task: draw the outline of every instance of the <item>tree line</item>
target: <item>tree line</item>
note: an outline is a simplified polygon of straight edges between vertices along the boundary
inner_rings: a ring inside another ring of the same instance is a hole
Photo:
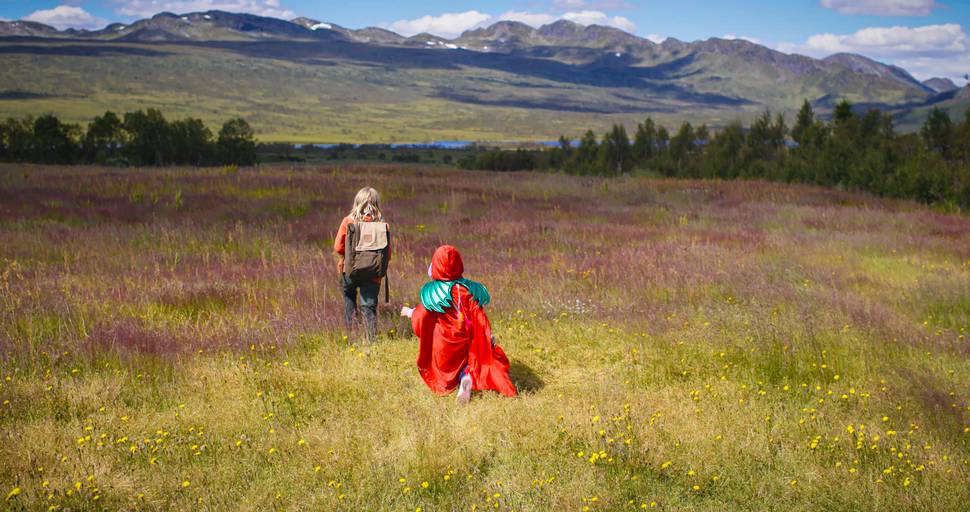
[[[0,123],[0,161],[48,164],[126,164],[142,166],[179,165],[253,165],[256,161],[256,144],[253,130],[243,118],[234,118],[225,122],[216,136],[200,119],[190,118],[168,121],[158,109],[130,112],[119,115],[111,111],[96,117],[85,127],[63,122],[52,113],[37,117],[9,118]]]
[[[787,182],[798,182],[870,192],[882,196],[913,199],[927,203],[945,203],[970,209],[970,109],[961,122],[954,122],[944,110],[933,109],[917,133],[900,134],[895,131],[891,114],[874,109],[862,114],[856,113],[848,101],[839,102],[828,121],[819,118],[806,100],[797,115],[793,126],[789,127],[784,117],[766,112],[746,126],[737,121],[715,131],[686,122],[673,134],[649,118],[638,124],[631,140],[623,125],[615,125],[599,138],[591,129],[576,144],[564,137],[560,138],[558,147],[547,151],[491,151],[472,155],[458,162],[460,166],[471,169],[502,170],[553,169],[575,174],[611,176],[642,170],[670,177],[718,179],[763,179]]]

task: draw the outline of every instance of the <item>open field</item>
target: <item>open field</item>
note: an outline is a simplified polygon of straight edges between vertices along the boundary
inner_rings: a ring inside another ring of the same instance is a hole
[[[763,183],[583,178],[550,174],[461,172],[447,169],[393,166],[275,167],[242,170],[65,168],[5,165],[0,168],[0,475],[4,510],[559,510],[964,510],[970,490],[970,219],[909,204],[810,187]],[[484,281],[494,298],[489,312],[522,396],[477,395],[464,409],[427,391],[414,368],[417,343],[394,313],[404,301],[414,303],[433,248],[446,241],[463,251],[468,278]],[[382,340],[363,346],[339,330],[340,298],[329,250],[334,232],[355,191],[367,183],[381,190],[395,237],[391,277],[392,305],[382,305]]]

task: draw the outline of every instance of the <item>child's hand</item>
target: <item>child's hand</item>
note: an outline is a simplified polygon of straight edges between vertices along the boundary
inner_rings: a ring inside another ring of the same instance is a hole
[[[414,309],[406,306],[402,306],[400,313],[400,316],[405,317],[411,318],[412,315],[414,311]]]

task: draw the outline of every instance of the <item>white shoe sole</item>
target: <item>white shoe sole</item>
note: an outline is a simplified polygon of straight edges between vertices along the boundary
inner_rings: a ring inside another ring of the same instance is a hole
[[[472,387],[472,383],[471,378],[467,376],[461,379],[459,387],[457,394],[456,399],[458,403],[463,405],[469,403],[471,397]]]

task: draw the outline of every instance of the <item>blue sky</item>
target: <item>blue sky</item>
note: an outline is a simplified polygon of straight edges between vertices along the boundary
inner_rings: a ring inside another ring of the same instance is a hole
[[[696,0],[504,0],[487,2],[463,0],[424,0],[319,2],[300,0],[74,0],[46,1],[0,0],[0,18],[42,21],[58,27],[98,28],[112,21],[126,22],[166,10],[179,13],[214,9],[247,12],[285,18],[304,16],[353,28],[377,25],[408,35],[426,30],[449,38],[466,29],[509,18],[538,26],[562,17],[585,24],[608,24],[657,41],[669,36],[688,41],[713,37],[741,37],[781,50],[820,57],[840,51],[861,53],[878,60],[898,64],[920,77],[941,76],[957,78],[970,71],[970,0],[744,0],[722,1]]]

